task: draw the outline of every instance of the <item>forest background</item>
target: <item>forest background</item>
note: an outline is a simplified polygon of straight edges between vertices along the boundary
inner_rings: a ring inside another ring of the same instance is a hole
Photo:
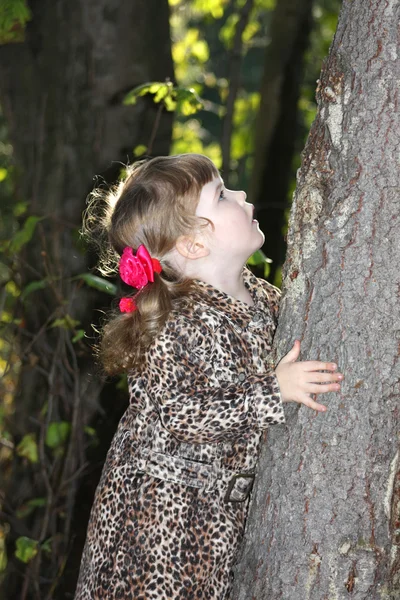
[[[154,19],[166,34],[164,45],[146,46],[149,78],[121,77],[122,87],[112,100],[132,127],[114,134],[125,142],[116,145],[111,159],[90,162],[77,186],[60,190],[61,212],[45,199],[51,187],[42,188],[25,156],[36,152],[36,138],[33,142],[28,94],[12,104],[13,92],[34,88],[24,68],[23,47],[37,48],[40,28],[46,19],[57,18],[46,1],[3,0],[0,6],[0,200],[1,222],[0,302],[1,314],[0,364],[0,457],[2,474],[0,505],[0,578],[10,598],[72,598],[92,498],[110,440],[127,403],[126,378],[103,379],[93,364],[92,347],[101,316],[118,294],[118,279],[103,280],[95,272],[96,255],[80,239],[80,217],[92,185],[108,185],[123,172],[123,164],[144,156],[169,153],[196,152],[208,155],[221,170],[227,187],[248,190],[266,238],[263,254],[253,257],[252,270],[280,286],[280,270],[285,254],[285,229],[301,151],[316,111],[314,96],[320,70],[335,31],[340,5],[338,0],[305,0],[296,2],[267,0],[169,0],[169,10],[153,11],[143,22],[132,20],[129,35],[143,43]],[[45,137],[40,143],[52,153],[51,122],[34,131]],[[56,178],[57,165],[44,157],[41,177]],[[76,136],[74,164],[79,165],[89,151]],[[56,84],[50,72],[43,76],[39,84],[49,97]],[[166,64],[171,63],[157,79],[151,63]],[[85,381],[97,382],[85,396]],[[23,144],[17,128],[27,128]],[[145,114],[147,127],[139,126],[138,119]],[[72,126],[79,127],[79,105]],[[108,144],[105,132],[98,143]],[[74,266],[70,253],[79,258]],[[103,19],[113,20],[104,10]],[[68,201],[75,207],[68,213]]]

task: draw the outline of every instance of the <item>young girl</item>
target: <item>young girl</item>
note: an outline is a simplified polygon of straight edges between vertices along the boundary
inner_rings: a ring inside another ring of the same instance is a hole
[[[278,315],[279,289],[256,277],[244,266],[249,256],[262,246],[264,239],[244,192],[227,190],[214,164],[203,155],[189,154],[156,158],[127,167],[126,178],[105,197],[106,211],[98,222],[109,238],[103,256],[119,259],[119,272],[130,293],[120,300],[118,314],[104,327],[100,353],[106,373],[128,372],[130,402],[113,439],[97,489],[89,523],[75,600],[103,599],[156,600],[187,599],[220,600],[230,597],[231,571],[242,538],[251,488],[253,484],[261,435],[269,425],[284,423],[283,402],[295,401],[321,412],[327,408],[312,399],[312,395],[339,390],[342,377],[335,364],[316,361],[296,362],[300,352],[299,341],[274,369],[269,358]]]

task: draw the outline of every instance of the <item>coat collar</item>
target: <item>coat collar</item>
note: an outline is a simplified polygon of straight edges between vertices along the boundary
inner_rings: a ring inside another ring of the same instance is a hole
[[[257,278],[247,267],[244,267],[242,273],[244,284],[249,291],[255,304],[252,306],[228,294],[201,280],[195,279],[196,286],[197,290],[193,296],[197,305],[207,305],[207,309],[218,313],[226,318],[239,330],[247,329],[248,326],[257,328],[265,326],[266,320],[271,318],[271,314],[268,299],[268,295],[262,281]]]

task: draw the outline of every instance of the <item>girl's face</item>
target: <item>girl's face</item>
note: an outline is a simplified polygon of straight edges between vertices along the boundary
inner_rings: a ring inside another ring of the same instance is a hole
[[[258,249],[263,245],[264,235],[259,228],[258,221],[253,218],[254,206],[246,201],[246,193],[242,191],[233,191],[225,188],[222,180],[219,176],[203,186],[196,212],[196,216],[208,218],[213,224],[214,228],[210,226],[205,229],[207,246],[214,257],[220,256],[222,260],[226,257],[236,258],[244,262]]]

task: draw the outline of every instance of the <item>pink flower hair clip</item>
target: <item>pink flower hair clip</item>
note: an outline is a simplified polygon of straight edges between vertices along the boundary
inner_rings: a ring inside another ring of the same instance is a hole
[[[154,272],[161,273],[162,269],[160,262],[156,259],[151,257],[146,247],[142,244],[138,248],[135,256],[131,247],[125,247],[121,256],[119,264],[119,272],[122,280],[127,284],[139,290],[146,286],[148,282],[154,282]],[[120,300],[119,307],[121,311],[129,313],[135,311],[137,308],[133,298],[125,297]]]

